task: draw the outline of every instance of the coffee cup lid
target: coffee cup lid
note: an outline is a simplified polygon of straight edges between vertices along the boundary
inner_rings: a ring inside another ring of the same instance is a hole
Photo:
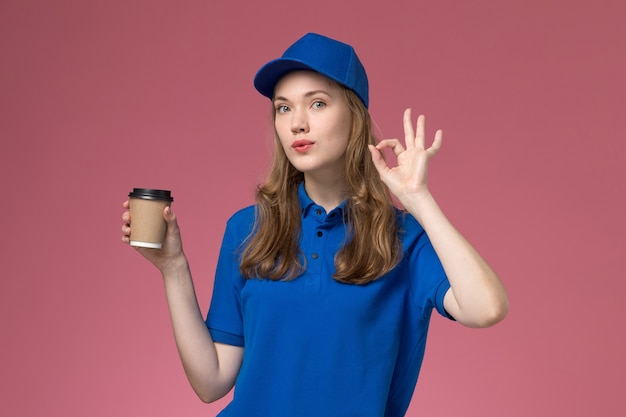
[[[129,193],[129,197],[135,198],[146,199],[159,200],[172,202],[173,198],[171,195],[171,191],[167,190],[152,189],[144,188],[134,188],[132,192]]]

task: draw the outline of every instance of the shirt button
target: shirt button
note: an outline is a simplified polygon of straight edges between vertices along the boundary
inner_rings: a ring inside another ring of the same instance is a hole
[[[321,215],[322,213],[323,212],[319,209],[316,209],[315,213],[318,215]]]
[[[323,234],[322,231],[317,231],[317,233],[316,233],[318,237],[322,237]]]
[[[313,259],[318,259],[318,255],[317,253],[313,253],[312,256]]]

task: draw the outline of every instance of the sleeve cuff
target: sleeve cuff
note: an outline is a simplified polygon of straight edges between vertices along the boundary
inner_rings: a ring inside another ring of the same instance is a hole
[[[451,320],[455,320],[453,316],[452,316],[445,310],[444,303],[444,298],[446,294],[450,288],[450,282],[446,279],[441,282],[438,288],[436,294],[436,308],[439,313],[443,316]]]
[[[216,342],[235,346],[244,347],[244,338],[241,336],[226,332],[210,328],[209,327],[209,331],[214,342]]]

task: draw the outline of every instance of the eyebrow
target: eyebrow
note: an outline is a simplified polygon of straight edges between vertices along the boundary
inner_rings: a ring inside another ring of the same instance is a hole
[[[332,97],[331,94],[324,90],[313,90],[304,94],[304,97],[308,97],[313,96],[319,94],[323,94],[329,97]],[[275,96],[272,101],[288,101],[290,100],[285,97],[281,96]]]

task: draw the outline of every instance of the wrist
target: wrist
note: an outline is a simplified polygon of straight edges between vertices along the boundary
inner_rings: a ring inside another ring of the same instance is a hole
[[[417,219],[420,224],[424,227],[424,224],[432,214],[438,212],[440,209],[433,196],[427,188],[418,193],[412,194],[401,201],[403,207]]]
[[[415,192],[406,194],[401,198],[398,199],[408,211],[414,210],[419,211],[425,206],[427,206],[433,202],[434,198],[427,187],[422,187],[419,192]]]
[[[181,272],[183,274],[189,271],[188,261],[183,252],[177,255],[170,258],[159,267],[159,269],[164,279],[173,278],[181,276]]]

